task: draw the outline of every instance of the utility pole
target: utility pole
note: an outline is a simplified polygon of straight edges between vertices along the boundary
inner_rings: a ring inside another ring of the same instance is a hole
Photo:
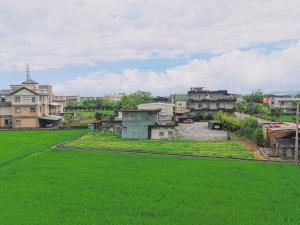
[[[253,116],[253,108],[254,98],[254,94],[252,89],[251,100],[250,107],[251,107],[250,111],[250,115]]]
[[[295,164],[298,165],[299,159],[299,129],[298,125],[299,121],[299,102],[297,102],[297,106],[296,119],[296,131],[295,146]]]

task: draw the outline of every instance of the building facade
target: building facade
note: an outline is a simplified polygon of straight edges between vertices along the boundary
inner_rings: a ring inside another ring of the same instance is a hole
[[[147,139],[151,138],[151,126],[153,126],[158,123],[158,119],[159,117],[158,112],[159,114],[160,110],[153,110],[149,109],[141,110],[143,109],[139,109],[135,110],[122,110],[122,138],[125,139]]]
[[[81,99],[79,95],[75,96],[53,96],[53,102],[63,105],[65,107],[66,107],[70,105],[75,106],[80,106],[80,101]]]
[[[200,87],[201,88],[195,87],[197,88],[191,88],[191,89],[188,93],[187,108],[193,112],[202,112],[211,113],[219,111],[223,111],[232,113],[233,112],[235,107],[236,98],[227,92],[227,90],[209,91],[204,89]]]
[[[10,90],[2,91],[0,92],[1,96],[0,107],[0,128],[35,128],[51,126],[56,126],[62,118],[60,116],[63,111],[63,106],[53,103],[52,98],[52,86],[48,85],[40,85],[29,78],[20,85],[11,85]]]
[[[296,112],[295,102],[300,102],[300,98],[294,97],[290,95],[270,95],[268,96],[264,96],[263,103],[266,105],[271,109],[277,108],[281,108],[285,114],[295,114]]]
[[[187,105],[188,95],[186,94],[175,94],[171,96],[172,103],[173,103],[175,107],[174,111],[177,113],[178,112],[180,112],[187,109]]]

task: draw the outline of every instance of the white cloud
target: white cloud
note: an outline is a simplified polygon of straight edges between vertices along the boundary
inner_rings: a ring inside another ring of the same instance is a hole
[[[171,69],[161,72],[130,70],[125,70],[121,73],[111,73],[103,71],[94,72],[94,73],[80,76],[64,84],[55,84],[55,91],[59,93],[72,93],[76,92],[82,95],[90,95],[99,96],[107,93],[120,92],[132,92],[138,90],[148,90],[155,94],[167,95],[173,92],[185,92],[189,87],[198,86],[202,86],[211,89],[229,89],[231,92],[244,93],[260,88],[266,91],[283,90],[291,89],[295,90],[299,90],[300,70],[299,64],[300,62],[300,41],[293,46],[281,51],[273,52],[269,54],[261,50],[254,50],[246,51],[234,50],[220,55],[209,60],[192,60],[189,64]]]
[[[94,64],[105,61],[115,61],[127,59],[146,59],[155,55],[165,57],[173,57],[195,53],[204,52],[222,53],[231,52],[235,49],[257,43],[263,42],[267,43],[290,39],[300,40],[300,34],[299,24],[300,18],[300,2],[296,0],[194,0],[118,0],[105,1],[101,0],[51,0],[46,1],[34,0],[0,0],[0,70],[10,70],[23,69],[27,62],[33,64],[35,68],[45,69],[59,67],[69,64]]]

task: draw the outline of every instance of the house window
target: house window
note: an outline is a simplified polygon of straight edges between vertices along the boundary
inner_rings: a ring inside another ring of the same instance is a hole
[[[34,97],[32,97],[32,103],[35,103],[36,102],[36,98]]]
[[[178,103],[178,106],[182,106],[182,103]]]
[[[221,108],[220,107],[220,103],[217,103],[216,106],[217,109]]]
[[[200,102],[199,107],[200,110],[202,108],[202,104]]]
[[[20,107],[16,107],[15,110],[16,113],[20,113],[21,112],[21,108]]]
[[[36,107],[30,107],[30,112],[36,112]]]
[[[207,108],[210,109],[210,103],[207,103]]]
[[[159,136],[162,137],[164,136],[164,132],[159,132]]]
[[[126,134],[127,134],[127,127],[123,127],[123,133]]]
[[[12,124],[12,120],[10,119],[5,119],[4,122],[5,120],[5,125],[11,125]]]
[[[15,123],[16,126],[21,126],[21,120],[16,120]]]
[[[15,102],[20,102],[20,96],[15,96]]]

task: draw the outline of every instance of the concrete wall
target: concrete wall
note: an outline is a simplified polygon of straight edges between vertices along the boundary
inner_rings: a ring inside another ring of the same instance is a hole
[[[174,112],[174,106],[173,104],[163,103],[149,103],[147,104],[142,104],[138,105],[138,109],[161,109],[161,112],[158,114],[165,116],[173,116]]]
[[[122,128],[122,138],[125,139],[148,139],[149,137],[149,129],[147,125],[123,125]]]
[[[161,111],[159,113],[159,120],[172,120],[172,118],[174,114],[174,104],[162,103],[148,103],[146,104],[142,104],[138,105],[138,109],[160,109]]]
[[[153,127],[151,130],[151,139],[174,139],[175,137],[175,129],[170,127]]]
[[[122,112],[123,125],[154,125],[157,121],[158,123],[158,113],[156,112]]]
[[[0,109],[0,116],[4,116],[11,115],[12,114],[11,107],[12,106],[1,106]]]
[[[34,117],[32,118],[16,117],[14,117],[13,120],[13,128],[35,128],[39,127],[39,123],[38,119]],[[20,121],[19,123],[17,122]]]
[[[158,123],[158,113],[156,112],[122,112],[122,119],[123,117],[122,124],[122,138],[127,139],[148,139],[150,135],[149,132],[149,128],[147,127],[154,125],[157,121]]]
[[[176,104],[176,111],[181,111],[179,110],[187,109],[187,102],[185,101],[177,101]]]

